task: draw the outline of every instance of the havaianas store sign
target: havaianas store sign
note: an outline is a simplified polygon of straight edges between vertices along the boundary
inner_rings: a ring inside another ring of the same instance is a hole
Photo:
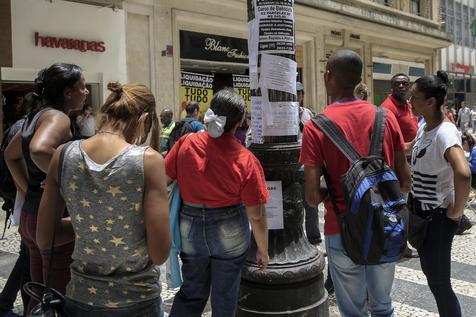
[[[35,32],[34,35],[34,42],[36,47],[42,47],[63,49],[76,50],[82,52],[86,52],[88,51],[101,53],[105,52],[106,48],[105,43],[101,41],[91,41],[72,38],[60,37],[45,35]]]
[[[228,62],[248,64],[248,55],[247,40],[245,39],[208,34],[186,31],[180,31],[180,58],[185,59],[202,60]]]

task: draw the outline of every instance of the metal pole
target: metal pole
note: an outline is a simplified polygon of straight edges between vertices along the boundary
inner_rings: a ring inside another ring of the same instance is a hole
[[[269,247],[270,263],[267,270],[261,273],[256,272],[257,266],[255,259],[256,245],[253,241],[242,275],[237,316],[329,316],[328,308],[327,293],[323,285],[323,277],[324,259],[321,253],[307,241],[303,229],[303,209],[301,187],[298,180],[300,145],[297,141],[298,128],[293,135],[285,135],[263,136],[264,144],[252,144],[250,149],[260,161],[263,167],[267,181],[281,181],[282,189],[284,228],[276,230],[269,230]],[[260,84],[258,89],[253,89],[251,95],[255,97],[260,96],[264,99],[268,94],[270,102],[278,102],[291,103],[296,101],[296,95],[287,92],[268,89]],[[283,7],[292,8],[293,0],[247,0],[249,21],[256,21],[255,5],[272,6],[278,10]],[[284,24],[276,23],[278,19],[274,21],[268,21],[266,28],[258,28],[262,37],[265,32],[273,32],[273,27],[278,38],[283,29]],[[260,43],[260,36],[252,36],[258,43],[249,43],[250,59],[251,64],[251,46],[258,48],[258,66],[261,66],[262,57],[262,48],[270,43]],[[284,54],[285,49],[280,53],[268,53],[294,60],[294,51]],[[294,48],[294,25],[291,34]],[[278,47],[282,43],[277,40],[274,44]],[[262,66],[259,70],[260,77],[263,71]],[[283,36],[289,40],[289,34]],[[250,78],[253,70],[250,66]],[[263,116],[270,115],[264,111]],[[296,74],[287,74],[288,77]],[[271,107],[272,112],[276,111]]]

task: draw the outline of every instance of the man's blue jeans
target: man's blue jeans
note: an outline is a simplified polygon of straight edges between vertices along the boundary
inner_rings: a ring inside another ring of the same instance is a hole
[[[343,246],[340,234],[325,236],[326,248],[330,272],[334,285],[337,303],[342,317],[357,317],[368,316],[368,310],[374,317],[389,317],[394,316],[394,310],[392,306],[390,294],[393,283],[395,270],[395,263],[388,263],[376,265],[357,265],[348,257]]]
[[[183,263],[182,267],[183,283],[175,298],[170,314],[171,317],[200,317],[205,307],[211,291],[212,316],[217,317],[227,317],[234,316],[236,311],[242,266],[245,260],[250,241],[250,232],[248,220],[245,208],[241,205],[229,207],[209,209],[197,208],[184,205],[180,214],[180,227],[182,248],[181,257]]]

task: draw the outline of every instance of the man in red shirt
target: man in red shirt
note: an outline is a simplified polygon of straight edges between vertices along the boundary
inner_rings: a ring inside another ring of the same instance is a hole
[[[407,100],[407,96],[410,86],[410,79],[406,74],[398,73],[391,78],[391,93],[383,102],[381,106],[391,111],[396,117],[403,136],[404,142],[411,142],[415,139],[418,128],[418,117],[413,114],[411,103]],[[407,258],[418,257],[417,253],[407,246],[404,252],[403,256]],[[407,160],[411,159],[407,156]]]
[[[418,128],[418,117],[413,114],[411,103],[407,100],[407,96],[410,86],[410,80],[408,76],[402,73],[400,73],[393,76],[391,80],[391,93],[383,102],[381,106],[391,111],[395,116],[400,127],[405,142],[411,142],[415,138]]]
[[[390,294],[394,277],[395,263],[388,263],[377,265],[357,265],[348,257],[342,244],[338,223],[330,199],[325,199],[326,210],[324,230],[330,272],[335,288],[337,303],[342,316],[368,316],[368,308],[374,316],[393,316]],[[362,61],[359,55],[349,50],[335,51],[328,61],[324,77],[327,93],[333,102],[322,112],[337,125],[360,155],[367,156],[370,144],[370,139],[376,107],[366,101],[355,99],[353,92],[356,85],[361,81]],[[306,199],[309,205],[316,206],[324,199],[320,186],[321,168],[326,167],[331,181],[332,189],[340,212],[344,210],[343,176],[350,167],[350,163],[345,157],[313,122],[309,121],[304,128],[300,161],[304,164]],[[410,173],[404,153],[404,143],[396,118],[391,112],[387,111],[387,116],[384,136],[383,155],[389,165],[393,167],[400,182],[402,191],[408,192],[410,188]]]

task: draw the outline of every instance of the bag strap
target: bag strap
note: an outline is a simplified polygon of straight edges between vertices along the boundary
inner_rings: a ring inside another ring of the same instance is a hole
[[[352,163],[356,161],[361,158],[359,154],[346,138],[342,132],[328,117],[323,114],[320,114],[312,119],[313,123],[317,125],[320,129],[333,143],[348,160]]]
[[[369,156],[382,156],[383,152],[383,147],[384,135],[386,123],[386,110],[381,107],[376,107],[374,123],[372,130],[371,141],[369,151]]]
[[[59,214],[65,210],[58,210],[55,218],[53,233],[52,237],[51,248],[48,263],[47,280],[45,286],[47,290],[49,290],[52,276],[51,276],[53,257],[55,245],[55,239],[57,227],[58,217],[61,215]],[[71,145],[72,141],[69,141],[62,147],[58,163],[58,173],[57,178],[58,188],[61,188],[61,184],[62,170],[64,159],[65,153],[68,147]]]

